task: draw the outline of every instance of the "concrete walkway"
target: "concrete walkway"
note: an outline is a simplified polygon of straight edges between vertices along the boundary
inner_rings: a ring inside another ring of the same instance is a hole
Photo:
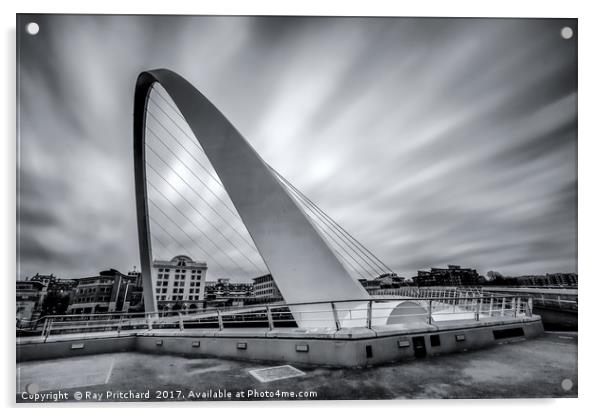
[[[249,370],[268,367],[270,365],[209,358],[188,358],[176,356],[121,353],[22,363],[17,366],[17,392],[33,388],[42,392],[60,390],[68,393],[71,402],[75,392],[105,394],[100,400],[106,401],[106,391],[150,393],[149,400],[203,400],[217,391],[245,392],[239,400],[283,399],[282,392],[293,392],[300,399],[392,399],[569,397],[577,397],[577,333],[547,333],[542,337],[528,341],[510,342],[483,350],[453,354],[362,369],[334,369],[323,367],[298,367],[307,374],[299,377],[262,384],[249,374]],[[18,392],[17,401],[27,403]],[[214,397],[214,401],[228,398]],[[112,401],[131,400],[113,398]]]

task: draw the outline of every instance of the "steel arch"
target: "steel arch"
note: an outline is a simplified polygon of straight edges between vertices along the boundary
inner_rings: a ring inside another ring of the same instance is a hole
[[[157,82],[164,88],[180,111],[218,175],[262,257],[287,303],[339,301],[350,299],[368,299],[369,295],[357,280],[353,279],[342,265],[327,242],[323,239],[310,220],[262,159],[244,138],[213,104],[191,84],[181,76],[167,69],[157,69],[143,72],[138,77],[135,88],[133,130],[134,148],[135,190],[141,269],[143,284],[145,308],[147,312],[156,310],[156,299],[151,272],[151,249],[146,180],[145,140],[146,108],[152,86]],[[293,313],[301,327],[301,315]]]

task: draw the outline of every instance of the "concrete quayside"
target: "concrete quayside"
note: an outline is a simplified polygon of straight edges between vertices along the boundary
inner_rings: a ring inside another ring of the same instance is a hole
[[[47,401],[62,401],[73,402],[76,394],[83,394],[78,400],[88,402],[125,401],[220,400],[348,400],[520,398],[578,397],[577,362],[577,334],[569,332],[546,332],[541,336],[527,341],[509,340],[475,351],[457,353],[361,368],[341,368],[313,365],[294,365],[300,371],[299,376],[264,382],[253,376],[254,371],[274,369],[273,365],[221,358],[128,352],[97,354],[75,357],[22,362],[18,368],[16,402],[31,403],[36,397],[29,393],[34,385],[39,394],[48,397]]]
[[[44,321],[40,335],[17,338],[17,360],[21,362],[35,360],[124,351],[218,357],[242,360],[326,365],[340,367],[362,367],[401,360],[483,348],[508,340],[534,338],[543,332],[541,318],[531,313],[531,304],[522,297],[501,296],[486,298],[375,298],[366,303],[362,310],[353,302],[331,302],[330,312],[333,325],[313,328],[288,327],[281,325],[292,320],[286,309],[300,305],[274,305],[244,310],[216,311],[187,316],[181,314],[161,317],[157,315],[129,316],[104,315],[84,317],[49,317]],[[320,313],[320,322],[324,322],[324,303],[316,304],[315,310],[304,304],[305,322],[311,320],[311,313]],[[354,308],[345,308],[352,303]]]

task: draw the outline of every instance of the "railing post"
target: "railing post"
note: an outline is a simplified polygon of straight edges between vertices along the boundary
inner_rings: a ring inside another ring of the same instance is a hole
[[[340,330],[340,323],[338,315],[335,304],[334,302],[331,302],[331,306],[335,323],[336,329],[337,331]]]
[[[520,311],[521,302],[521,298],[520,297],[516,299],[516,307],[514,313],[514,317],[517,317]]]
[[[530,297],[528,299],[528,316],[531,317],[532,317],[533,303],[533,299],[534,298]]]
[[[218,308],[217,312],[217,316],[218,320],[219,331],[222,331],[224,328],[222,316]]]
[[[183,331],[184,329],[184,325],[182,315],[182,313],[178,312],[178,316],[179,326],[180,331]]]
[[[475,314],[476,319],[474,320],[479,321],[482,305],[482,300],[483,300],[482,296],[480,296],[477,302],[478,302],[476,310],[476,316]]]
[[[272,330],[274,329],[274,324],[270,306],[268,305],[266,305],[266,311],[268,322],[269,329]]]
[[[516,299],[517,298],[513,297],[511,299],[511,313],[514,314],[515,312]]]
[[[372,328],[372,314],[373,302],[371,299],[368,303],[367,316],[367,328],[370,329]]]
[[[47,339],[48,338],[52,330],[53,319],[48,317],[49,321],[46,331],[46,334],[44,340],[45,343]]]
[[[45,318],[44,323],[41,334],[42,338],[43,336],[44,338],[45,334],[48,324],[48,322],[50,318],[46,317],[48,318]]]
[[[432,324],[432,300],[433,299],[429,300],[428,310],[428,314],[427,321],[429,325]]]
[[[492,317],[493,310],[493,306],[494,298],[492,293],[490,296],[489,313],[489,317]]]
[[[123,318],[123,316],[122,314],[119,318],[119,320],[117,330],[118,335],[119,335],[121,330]]]
[[[500,316],[505,316],[505,310],[506,298],[505,295],[502,299],[501,312]]]
[[[153,329],[152,324],[151,313],[149,313],[146,318],[148,330],[152,330]]]

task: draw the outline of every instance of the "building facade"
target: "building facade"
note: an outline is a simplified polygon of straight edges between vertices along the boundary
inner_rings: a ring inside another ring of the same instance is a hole
[[[501,277],[492,282],[492,284],[525,286],[535,286],[558,287],[578,287],[578,275],[575,273],[549,273],[544,275],[526,275],[513,277],[511,276]]]
[[[140,277],[133,275],[125,275],[114,269],[109,270],[100,272],[98,276],[85,277],[77,280],[77,285],[74,292],[72,300],[67,310],[67,313],[79,314],[90,313],[123,312],[128,312],[133,303],[133,295],[136,285],[140,285]]]
[[[187,309],[197,309],[202,308],[205,296],[205,282],[207,270],[207,266],[206,262],[199,262],[193,261],[190,257],[183,255],[179,255],[169,260],[154,260],[152,266],[152,275],[155,285],[155,292],[159,309],[164,310]]]
[[[252,279],[253,281],[253,292],[255,298],[264,298],[283,299],[282,295],[278,287],[271,274],[260,276]]]
[[[479,284],[479,273],[474,269],[466,268],[456,265],[448,265],[448,268],[432,268],[428,271],[418,271],[417,277],[414,277],[414,282],[419,286],[470,286]]]
[[[16,313],[17,327],[21,326],[30,321],[38,318],[41,303],[43,298],[44,284],[40,282],[25,280],[25,281],[16,281]]]
[[[43,275],[37,274],[23,281],[16,281],[17,308],[17,320],[29,320],[36,319],[42,316],[52,315],[65,314],[72,297],[74,289],[77,285],[77,280],[73,279],[60,279],[52,274],[48,275]]]
[[[207,281],[205,285],[205,307],[241,306],[250,302],[253,300],[253,284],[249,283],[235,282],[230,282],[230,279],[224,278],[215,281]]]
[[[359,279],[359,281],[362,285],[368,292],[381,289],[391,289],[403,287],[408,285],[408,283],[404,277],[399,276],[395,273],[388,273],[386,274],[382,274],[375,278],[370,280],[366,279]]]

